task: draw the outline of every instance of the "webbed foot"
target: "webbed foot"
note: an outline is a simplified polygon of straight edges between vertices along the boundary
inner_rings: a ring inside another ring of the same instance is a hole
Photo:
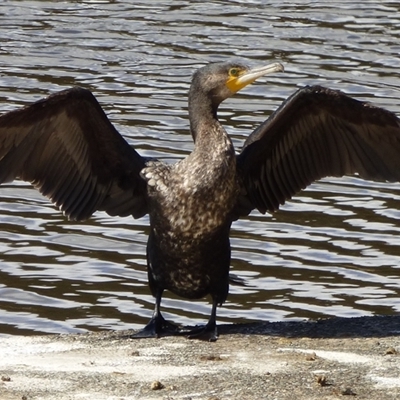
[[[188,339],[194,339],[206,341],[213,342],[217,341],[218,337],[218,334],[216,324],[207,324],[207,325],[200,327],[195,328],[186,333]]]
[[[136,339],[145,338],[157,338],[165,336],[176,336],[182,334],[180,328],[176,325],[172,323],[167,321],[160,315],[158,316],[154,316],[149,322],[143,329],[136,333],[131,335],[130,338]]]

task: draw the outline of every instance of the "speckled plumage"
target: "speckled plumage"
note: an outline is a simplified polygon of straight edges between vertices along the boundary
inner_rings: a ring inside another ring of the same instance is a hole
[[[236,201],[239,189],[236,173],[236,157],[232,143],[226,132],[215,117],[214,109],[218,105],[210,103],[208,92],[196,90],[190,98],[189,108],[205,114],[198,124],[192,126],[192,133],[196,140],[194,151],[184,159],[173,165],[167,165],[157,162],[150,162],[142,172],[148,183],[149,208],[151,230],[148,247],[149,279],[154,292],[156,287],[161,287],[187,298],[199,298],[211,293],[220,304],[225,300],[228,292],[228,281],[230,254],[229,231],[232,219],[230,215]]]
[[[233,94],[225,85],[230,65],[226,64],[225,68],[215,69],[214,65],[200,70],[194,75],[189,96],[189,109],[192,135],[195,141],[195,147],[192,153],[175,165],[168,165],[158,162],[148,162],[141,175],[147,180],[150,222],[150,232],[147,250],[149,284],[154,296],[158,297],[165,288],[184,298],[201,298],[208,294],[212,296],[214,305],[223,303],[226,299],[229,287],[230,250],[229,233],[232,220],[232,211],[237,201],[239,186],[236,170],[236,157],[233,145],[228,135],[217,119],[217,109],[221,101]]]
[[[150,208],[150,221],[151,231],[148,247],[149,279],[156,284],[181,296],[189,298],[198,298],[212,292],[218,297],[220,304],[226,299],[230,255],[228,234],[231,222],[230,213],[237,198],[238,186],[236,179],[236,160],[232,144],[222,127],[214,126],[212,132],[208,132],[214,145],[212,153],[197,145],[195,149],[187,158],[171,166],[159,163],[152,163],[143,170],[143,175],[148,181],[148,192]],[[221,235],[225,236],[224,241],[219,240]],[[221,293],[218,293],[218,287],[222,287]],[[218,269],[224,271],[219,274]]]

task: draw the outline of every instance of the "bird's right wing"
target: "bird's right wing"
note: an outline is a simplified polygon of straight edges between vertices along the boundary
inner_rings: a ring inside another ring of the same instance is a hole
[[[356,173],[364,179],[384,181],[400,181],[400,121],[393,113],[366,103],[358,101],[340,92],[317,86],[301,88],[286,101],[277,111],[250,135],[237,159],[237,168],[243,191],[235,210],[236,217],[247,214],[256,207],[260,212],[275,211],[287,200],[313,182],[325,176],[340,176]]]
[[[17,178],[30,182],[43,194],[48,197],[71,219],[80,220],[88,218],[95,210],[104,210],[112,215],[131,215],[138,218],[147,212],[146,197],[146,184],[140,176],[140,172],[146,162],[123,138],[115,129],[90,91],[80,88],[73,88],[58,93],[23,108],[0,115],[0,183],[9,182]]]

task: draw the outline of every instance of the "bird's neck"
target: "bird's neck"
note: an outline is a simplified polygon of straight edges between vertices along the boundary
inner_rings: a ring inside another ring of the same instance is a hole
[[[194,141],[197,145],[198,140],[216,132],[226,133],[225,132],[217,117],[217,112],[219,104],[215,102],[211,96],[203,91],[202,88],[192,84],[189,94],[189,116],[191,133]]]

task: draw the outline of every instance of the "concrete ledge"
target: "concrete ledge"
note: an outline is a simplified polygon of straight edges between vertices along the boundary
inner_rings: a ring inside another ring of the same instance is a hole
[[[400,317],[335,318],[317,321],[226,325],[220,327],[220,339],[215,343],[192,341],[179,337],[133,340],[126,337],[132,332],[107,332],[76,335],[58,335],[30,337],[17,336],[0,339],[0,400],[43,399],[59,400],[82,399],[110,400],[153,399],[218,400],[233,399],[291,399],[302,400],[348,398],[375,400],[400,398],[400,330]]]

